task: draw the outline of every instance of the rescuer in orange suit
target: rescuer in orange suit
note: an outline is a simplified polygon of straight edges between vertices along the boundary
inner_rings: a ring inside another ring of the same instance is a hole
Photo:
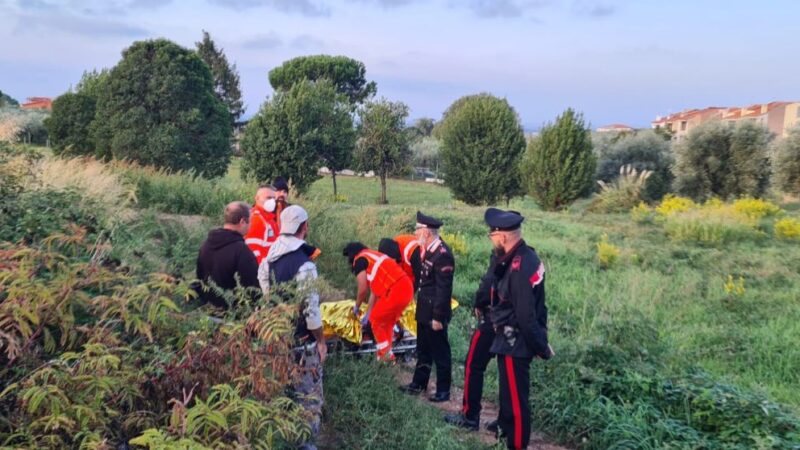
[[[368,310],[362,319],[362,324],[370,323],[376,344],[378,359],[394,360],[392,349],[393,327],[413,298],[413,285],[411,280],[398,263],[390,257],[377,251],[371,250],[359,242],[351,242],[344,247],[343,255],[347,257],[358,284],[358,291],[353,311],[354,315],[359,316],[360,306],[366,299],[369,290]]]
[[[382,239],[379,244],[378,251],[392,257],[401,267],[411,279],[414,287],[415,292],[417,288],[417,282],[421,268],[419,243],[415,235],[411,234],[401,234],[392,239],[388,238]]]

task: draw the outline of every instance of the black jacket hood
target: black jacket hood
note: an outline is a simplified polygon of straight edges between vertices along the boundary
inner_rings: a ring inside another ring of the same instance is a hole
[[[218,228],[210,231],[207,238],[207,243],[211,249],[217,250],[233,243],[245,241],[242,235],[235,231],[222,228]]]

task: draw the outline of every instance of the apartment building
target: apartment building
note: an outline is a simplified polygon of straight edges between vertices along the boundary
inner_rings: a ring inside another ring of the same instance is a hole
[[[693,128],[703,123],[713,120],[720,120],[734,127],[738,122],[748,121],[760,124],[768,128],[777,136],[781,137],[786,135],[789,129],[800,124],[800,102],[775,102],[751,105],[746,107],[710,107],[702,109],[691,109],[661,117],[657,117],[655,121],[651,122],[652,128],[663,128],[671,132],[674,140],[684,139]]]

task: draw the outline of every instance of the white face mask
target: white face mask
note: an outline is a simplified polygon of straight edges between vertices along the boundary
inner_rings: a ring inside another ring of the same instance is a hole
[[[274,212],[276,208],[276,201],[273,197],[269,199],[265,200],[263,204],[264,209],[268,212]]]

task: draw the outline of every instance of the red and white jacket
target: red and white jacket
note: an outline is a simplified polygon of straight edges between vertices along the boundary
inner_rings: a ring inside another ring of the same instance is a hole
[[[276,214],[265,211],[261,206],[257,205],[251,209],[250,228],[248,232],[245,236],[245,242],[254,254],[259,265],[267,255],[273,242],[277,239],[279,232]]]

